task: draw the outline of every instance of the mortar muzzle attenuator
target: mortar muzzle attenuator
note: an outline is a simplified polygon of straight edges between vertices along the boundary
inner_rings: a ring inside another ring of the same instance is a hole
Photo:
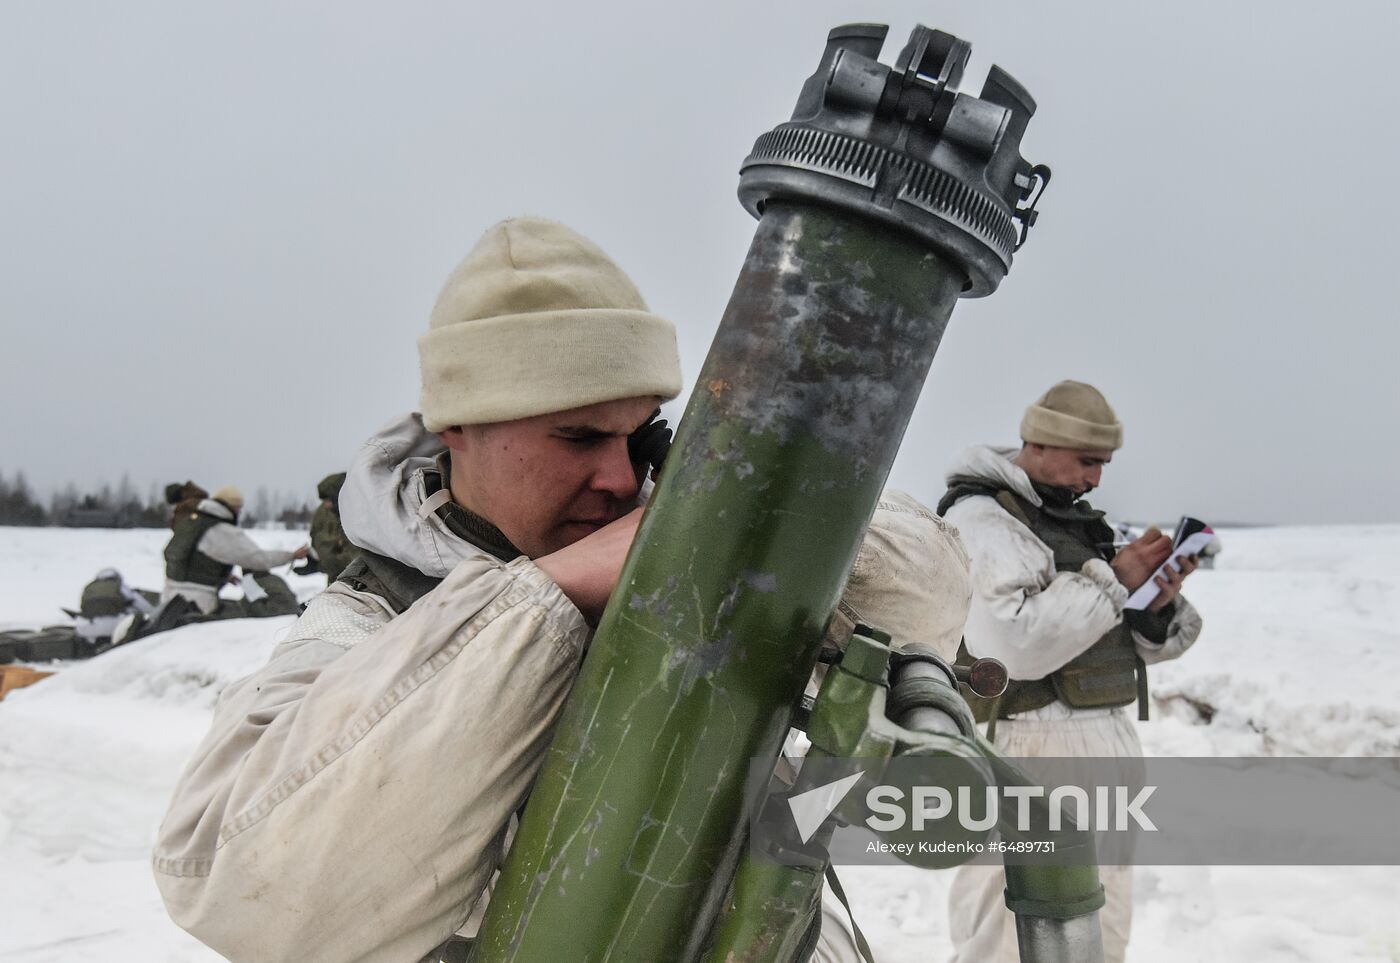
[[[818,70],[805,82],[791,120],[760,137],[741,167],[739,200],[757,217],[772,198],[824,204],[890,225],[920,238],[961,267],[967,277],[962,296],[980,297],[994,292],[1037,217],[1035,207],[1051,175],[1048,166],[1032,165],[1020,155],[1020,140],[1037,105],[1024,88],[1006,72],[993,65],[978,97],[956,90],[971,52],[970,44],[947,33],[916,26],[893,68],[878,61],[888,28],[884,25],[854,23],[831,30]]]

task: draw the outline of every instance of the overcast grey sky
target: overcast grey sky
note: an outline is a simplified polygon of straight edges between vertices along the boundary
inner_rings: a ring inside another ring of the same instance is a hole
[[[1016,75],[1041,105],[1023,143],[1027,158],[1055,169],[1038,225],[999,292],[956,309],[891,481],[935,502],[950,454],[965,443],[1014,441],[1021,410],[1052,382],[1068,376],[1100,385],[1125,421],[1127,440],[1095,501],[1124,515],[1264,522],[1400,521],[1394,289],[1400,160],[1397,8],[1387,3],[1076,2],[579,4],[52,2],[25,0],[0,6],[0,412],[0,472],[22,468],[39,487],[131,476],[139,486],[191,476],[206,484],[312,491],[318,477],[345,464],[365,435],[417,400],[416,344],[442,280],[487,226],[514,213],[556,217],[594,238],[630,273],[656,310],[677,322],[687,383],[696,377],[754,228],[734,197],[738,165],[758,135],[786,118],[833,25],[857,20],[891,23],[890,63],[916,20],[960,35],[975,48],[965,88],[975,92],[992,61]]]

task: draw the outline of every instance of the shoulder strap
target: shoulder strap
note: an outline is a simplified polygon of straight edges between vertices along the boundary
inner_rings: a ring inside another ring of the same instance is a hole
[[[357,590],[377,595],[385,599],[395,613],[401,613],[440,584],[442,580],[425,574],[399,561],[361,549],[360,554],[346,567],[338,580]]]
[[[943,518],[952,506],[965,498],[976,496],[992,497],[1002,508],[1033,531],[1035,530],[1029,515],[1026,504],[1016,493],[1007,488],[996,485],[984,479],[967,476],[956,476],[949,479],[949,487],[937,506],[936,514]]]
[[[828,863],[825,872],[825,878],[833,893],[846,911],[851,924],[857,947],[865,963],[874,963],[873,954],[869,945],[860,928],[856,922],[847,898],[832,865]]]
[[[1008,489],[1001,489],[995,496],[996,502],[1012,516],[1034,532],[1035,528],[1026,510],[1022,500]]]
[[[949,509],[955,504],[965,498],[980,495],[994,497],[1000,489],[983,479],[966,476],[953,476],[948,479],[948,487],[935,509],[935,513],[940,517],[944,517]]]

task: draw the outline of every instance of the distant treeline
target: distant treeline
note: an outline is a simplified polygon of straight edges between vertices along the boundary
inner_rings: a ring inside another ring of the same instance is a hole
[[[105,482],[97,491],[81,491],[73,482],[49,497],[47,505],[32,489],[21,470],[10,477],[0,471],[0,525],[119,528],[162,528],[170,523],[170,507],[163,498],[163,486],[152,484],[143,498],[125,475],[115,489]],[[307,527],[315,506],[284,492],[271,493],[265,488],[259,488],[239,519],[241,526],[250,527],[266,521],[280,522],[290,527]]]

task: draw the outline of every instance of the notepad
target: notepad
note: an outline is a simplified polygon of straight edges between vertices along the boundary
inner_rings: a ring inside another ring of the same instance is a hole
[[[1144,584],[1131,594],[1124,609],[1142,610],[1147,608],[1156,598],[1162,589],[1155,581],[1171,567],[1171,571],[1180,571],[1179,559],[1189,556],[1199,555],[1215,537],[1213,530],[1204,521],[1188,516],[1183,516],[1178,524],[1173,540],[1173,550],[1167,559]]]

